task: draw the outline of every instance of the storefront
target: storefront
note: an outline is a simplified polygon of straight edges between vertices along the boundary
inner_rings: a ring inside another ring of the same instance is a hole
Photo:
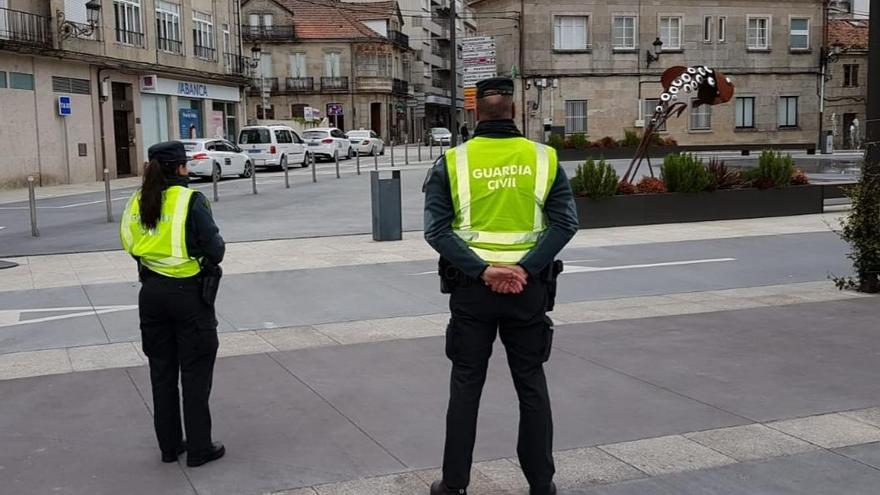
[[[154,144],[169,139],[184,139],[210,137],[221,137],[234,141],[239,124],[241,94],[238,87],[179,80],[151,75],[140,77],[141,87],[141,122],[144,138],[144,157],[148,148]]]

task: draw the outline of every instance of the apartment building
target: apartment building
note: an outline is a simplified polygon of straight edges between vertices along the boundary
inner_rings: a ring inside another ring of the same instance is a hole
[[[624,130],[642,128],[663,89],[658,79],[666,68],[678,65],[707,65],[727,73],[736,86],[736,99],[725,105],[691,108],[679,118],[671,119],[662,134],[686,145],[775,144],[814,146],[818,142],[820,50],[825,16],[822,0],[782,0],[775,2],[747,0],[708,3],[691,0],[648,1],[620,0],[612,2],[593,0],[474,0],[470,5],[477,12],[520,12],[519,24],[500,19],[480,19],[479,30],[507,34],[497,46],[499,73],[508,72],[513,65],[520,65],[522,77],[517,81],[520,109],[524,109],[521,124],[531,139],[545,139],[545,128],[564,135],[583,133],[595,140],[604,136],[623,137]]]
[[[344,130],[364,128],[373,130],[386,140],[399,140],[409,132],[412,87],[409,81],[412,58],[408,37],[401,31],[404,21],[397,3],[392,1],[366,4],[352,4],[331,0],[317,2],[301,0],[244,0],[242,4],[246,50],[259,55],[260,61],[249,91],[255,104],[249,106],[248,117],[257,121],[279,121],[308,118],[307,109],[315,109],[333,125]]]
[[[142,174],[147,148],[156,142],[184,137],[235,136],[243,113],[241,88],[247,83],[245,59],[241,56],[238,0],[0,0],[0,139],[4,151],[0,167],[0,188],[24,185],[27,175],[34,175],[41,185],[100,180],[106,167],[112,178]]]
[[[858,147],[862,144],[865,132],[867,94],[868,46],[868,19],[831,19],[828,28],[828,46],[826,50],[829,55],[825,91],[825,130],[834,133],[834,147],[838,149],[845,148],[850,149]]]

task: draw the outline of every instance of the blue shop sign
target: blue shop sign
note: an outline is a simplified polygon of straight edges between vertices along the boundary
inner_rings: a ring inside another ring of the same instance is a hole
[[[178,94],[182,96],[194,97],[207,98],[209,94],[207,84],[186,82],[178,82]]]

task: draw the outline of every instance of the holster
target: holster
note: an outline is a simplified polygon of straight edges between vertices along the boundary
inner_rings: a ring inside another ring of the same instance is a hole
[[[210,306],[214,305],[222,276],[222,268],[216,264],[203,261],[201,275],[201,296],[203,301]]]
[[[441,294],[451,294],[456,286],[461,282],[461,273],[449,261],[442,257],[438,261],[438,274],[440,278],[441,290]]]
[[[554,260],[541,274],[547,290],[547,304],[546,311],[552,311],[555,305],[555,301],[557,289],[557,279],[564,269],[564,264],[562,260]]]

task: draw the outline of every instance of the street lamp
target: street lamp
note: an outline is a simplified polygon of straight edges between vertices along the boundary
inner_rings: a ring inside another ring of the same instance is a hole
[[[652,63],[659,61],[660,54],[662,50],[663,43],[658,36],[652,44],[653,50],[646,50],[646,62],[648,69]]]
[[[840,43],[834,43],[827,47],[823,46],[820,49],[819,59],[820,65],[820,77],[819,126],[818,124],[819,131],[818,146],[822,153],[830,153],[825,135],[824,126],[824,113],[825,101],[826,83],[831,80],[829,65],[838,61],[841,54],[846,51]]]
[[[60,10],[57,11],[58,25],[58,30],[62,41],[72,36],[83,38],[89,38],[95,33],[100,21],[100,17],[101,5],[100,0],[89,0],[85,5],[87,13],[87,24],[83,24],[66,20],[64,11]]]
[[[265,89],[264,71],[261,69],[259,73],[260,77],[261,110],[262,111],[257,113],[257,117],[259,118],[261,113],[264,119],[265,118],[266,112],[266,108],[268,105],[266,87]],[[261,55],[262,51],[260,45],[256,44],[251,49],[251,53],[252,57],[249,65],[252,70],[256,70],[259,66],[261,61]]]

